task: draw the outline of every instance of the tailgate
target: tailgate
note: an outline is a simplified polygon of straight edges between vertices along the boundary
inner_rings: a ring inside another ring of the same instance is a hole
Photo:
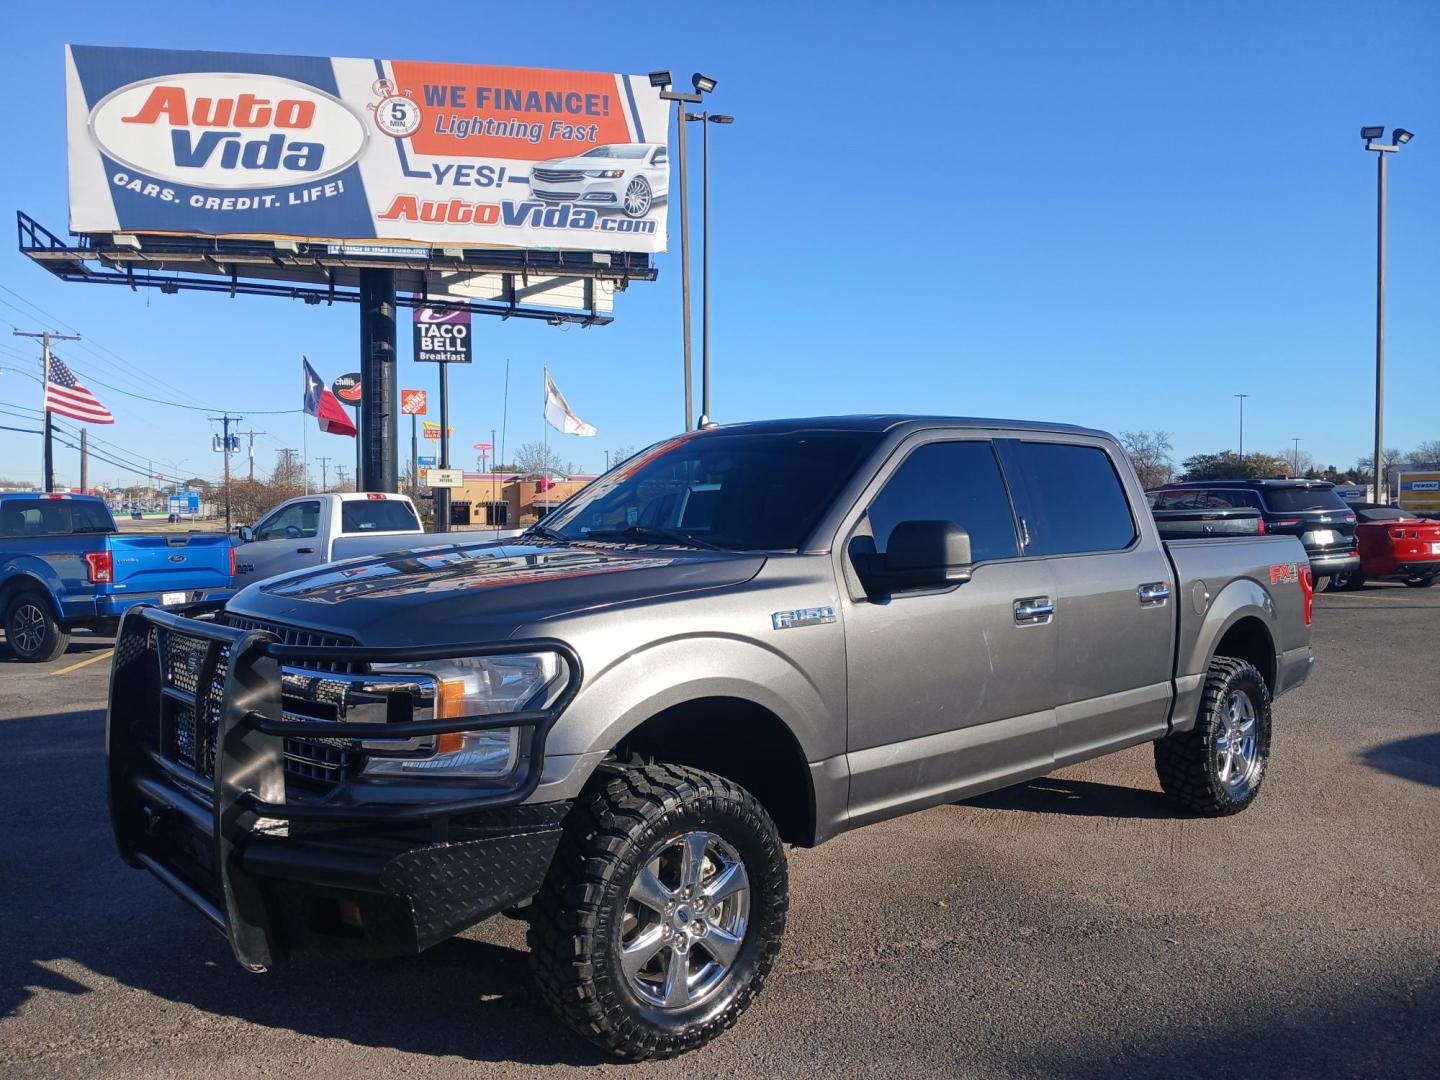
[[[113,591],[120,595],[229,588],[232,583],[232,544],[229,536],[221,534],[187,533],[182,534],[132,535],[120,534],[109,536],[106,541],[113,555]]]

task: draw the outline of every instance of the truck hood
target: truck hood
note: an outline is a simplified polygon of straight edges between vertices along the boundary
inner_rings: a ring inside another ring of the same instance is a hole
[[[368,645],[449,644],[499,640],[512,636],[519,628],[563,615],[743,583],[756,575],[766,560],[760,555],[680,549],[632,548],[540,542],[501,541],[358,558],[302,570],[251,585],[227,604],[227,610],[250,617],[348,637]]]

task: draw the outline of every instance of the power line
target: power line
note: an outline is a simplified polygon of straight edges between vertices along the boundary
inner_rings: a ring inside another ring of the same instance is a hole
[[[88,352],[95,354],[97,359],[128,374],[131,370],[136,375],[162,389],[174,389],[183,396],[195,402],[194,397],[185,391],[170,387],[104,344],[91,338],[80,346]],[[0,284],[0,289],[19,300],[28,307],[45,318],[72,331],[77,335],[81,333],[77,328],[47,311],[10,287]],[[113,361],[100,356],[96,349],[102,349],[114,357]],[[0,302],[14,310],[21,310],[0,298]]]

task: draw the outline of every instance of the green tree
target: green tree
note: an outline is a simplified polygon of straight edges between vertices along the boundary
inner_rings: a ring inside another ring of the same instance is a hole
[[[1218,453],[1193,455],[1182,462],[1183,480],[1235,479],[1263,478],[1288,475],[1289,463],[1280,457],[1264,453],[1253,453],[1242,456],[1229,449]]]

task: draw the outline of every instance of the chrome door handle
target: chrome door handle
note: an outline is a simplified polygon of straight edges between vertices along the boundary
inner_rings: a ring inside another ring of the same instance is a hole
[[[1016,623],[1022,625],[1038,624],[1048,622],[1053,615],[1055,610],[1054,605],[1049,598],[1044,596],[1018,599],[1014,601],[1014,618]]]
[[[1169,598],[1170,590],[1167,584],[1162,582],[1142,584],[1138,588],[1138,598],[1141,606],[1163,606]]]

